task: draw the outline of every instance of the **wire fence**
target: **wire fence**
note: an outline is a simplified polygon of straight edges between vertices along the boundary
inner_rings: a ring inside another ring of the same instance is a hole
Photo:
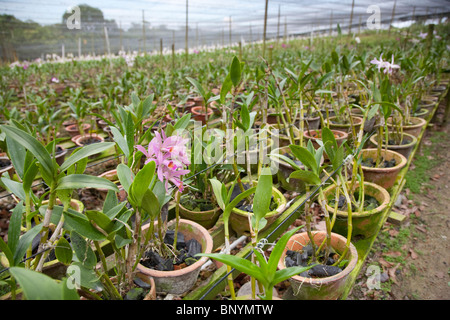
[[[43,2],[31,1],[0,1],[0,36],[1,46],[0,57],[5,61],[44,59],[51,55],[66,56],[102,55],[108,53],[108,45],[111,53],[116,54],[120,51],[157,52],[171,49],[173,44],[176,50],[183,50],[187,47],[199,50],[209,47],[224,47],[261,41],[264,37],[265,1],[217,1],[193,0],[105,2],[101,1],[91,1],[91,6],[86,7],[79,5],[79,12],[66,9],[75,5],[69,1]],[[297,36],[321,33],[329,33],[336,31],[338,24],[344,33],[352,32],[356,33],[371,27],[369,24],[374,14],[379,18],[379,28],[386,28],[404,23],[434,19],[438,22],[446,18],[449,12],[448,1],[442,0],[397,0],[383,0],[375,2],[364,0],[347,0],[343,1],[329,0],[317,1],[313,3],[301,0],[267,0],[267,13],[266,39],[277,39],[286,40]]]

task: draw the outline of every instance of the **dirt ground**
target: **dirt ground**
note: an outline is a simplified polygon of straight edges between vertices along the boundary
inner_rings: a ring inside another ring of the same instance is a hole
[[[426,154],[430,162],[430,179],[421,186],[421,192],[415,193],[406,188],[402,191],[401,199],[395,208],[396,211],[407,216],[404,222],[400,224],[388,223],[379,235],[349,297],[352,300],[360,299],[379,300],[450,300],[450,216],[449,212],[450,196],[450,119],[443,123],[445,103],[441,103],[433,128],[428,129],[416,156]],[[371,280],[375,274],[371,266],[379,267],[379,279],[381,283],[379,287],[373,286]],[[414,161],[409,169],[415,170]]]

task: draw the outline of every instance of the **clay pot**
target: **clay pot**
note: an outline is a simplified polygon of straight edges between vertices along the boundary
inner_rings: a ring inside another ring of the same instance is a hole
[[[138,272],[151,277],[155,280],[156,290],[159,293],[167,293],[180,295],[190,290],[196,283],[201,267],[209,259],[206,257],[201,257],[198,261],[182,269],[171,271],[161,271],[148,268],[140,264],[137,265],[137,270]],[[205,228],[195,222],[183,219],[179,219],[179,230],[184,236],[186,242],[194,237],[202,246],[202,253],[211,253],[213,246],[213,240],[211,236]],[[175,229],[175,219],[168,222],[168,229]],[[147,224],[142,227],[142,231],[144,232],[149,228],[149,224]],[[155,221],[155,230],[157,225]]]
[[[293,295],[300,300],[336,300],[342,295],[351,279],[349,276],[356,266],[358,259],[358,254],[354,245],[350,243],[350,247],[345,258],[349,261],[347,265],[343,271],[333,276],[324,278],[307,278],[297,275],[289,279],[292,289]],[[306,232],[294,234],[289,240],[278,264],[278,269],[285,269],[285,259],[287,250],[299,251],[311,241]],[[346,246],[346,238],[338,234],[331,233],[331,246],[339,254],[343,252]],[[313,240],[316,245],[320,245],[326,237],[326,231],[313,232]]]
[[[280,158],[275,156],[271,157],[272,161],[276,164],[278,169],[276,174],[278,181],[283,189],[287,191],[294,191],[300,193],[304,192],[306,189],[306,185],[304,181],[297,179],[290,179],[287,181],[291,173],[295,171],[295,170],[291,165]],[[283,147],[281,148],[275,149],[272,153],[283,155],[286,153],[290,153],[290,147]],[[324,161],[324,157],[322,157],[320,165],[322,165]],[[300,168],[304,169],[304,165],[299,165]]]
[[[394,167],[388,168],[378,168],[363,166],[362,164],[362,169],[365,181],[372,182],[383,187],[383,188],[388,189],[394,185],[396,181],[398,175],[401,170],[405,167],[407,163],[407,159],[402,155],[394,151],[382,149],[381,151],[381,155],[383,159],[389,161],[395,158],[396,164]],[[362,155],[363,159],[369,158],[376,159],[377,155],[377,149],[362,149]]]
[[[69,134],[72,138],[73,137],[77,135],[80,135],[79,129],[76,123],[65,127],[65,129]],[[82,126],[84,133],[88,133],[91,126],[90,124],[84,123]]]
[[[213,110],[210,108],[208,108],[207,114],[205,114],[205,110],[204,107],[200,106],[196,106],[191,108],[191,112],[193,115],[195,120],[197,121],[201,121],[203,125],[206,124],[206,115],[208,118],[213,114]]]
[[[430,112],[430,110],[428,109],[423,108],[423,109],[416,110],[418,111],[412,115],[415,117],[422,118],[422,119],[426,119],[428,116]]]
[[[390,201],[390,194],[382,187],[370,182],[364,182],[364,191],[366,195],[374,197],[378,201],[379,206],[371,210],[360,212],[352,212],[352,238],[359,237],[367,238],[375,235],[378,231],[378,224]],[[337,217],[332,231],[342,235],[347,236],[348,212],[346,211],[342,211],[338,209],[336,213]],[[330,200],[335,198],[335,192],[336,185],[334,184],[323,190],[326,199]],[[335,213],[334,206],[330,206],[327,201],[326,207],[331,216]],[[349,190],[349,192],[353,192],[358,188],[359,184],[355,182],[354,190]]]
[[[104,138],[101,136],[94,133],[90,133],[92,134],[79,135],[74,137],[72,140],[76,145],[82,147],[86,145],[85,142],[85,141],[89,139],[93,139],[98,141],[98,143],[104,142]]]
[[[187,101],[186,103],[182,104],[178,104],[177,106],[178,110],[182,112],[186,112],[190,113],[192,108],[196,106],[194,101]]]
[[[231,227],[238,235],[246,234],[250,232],[249,219],[249,212],[245,211],[235,208],[233,208],[229,218]],[[277,188],[273,186],[272,189],[272,195],[274,200],[278,205],[276,209],[266,214],[265,218],[267,221],[266,225],[261,231],[265,229],[283,213],[286,208],[287,202],[286,198],[284,196]],[[248,181],[242,180],[243,184],[248,183]],[[257,181],[253,181],[253,183],[256,187]]]
[[[65,159],[66,153],[67,155],[68,150],[64,148],[60,145],[56,145],[56,148],[60,147],[63,150],[59,152],[60,153],[56,152],[55,157],[57,163],[60,167],[62,165]]]
[[[403,140],[405,140],[409,142],[407,144],[399,145],[388,145],[386,149],[391,150],[397,152],[401,154],[407,159],[408,159],[412,151],[417,143],[417,138],[414,136],[407,133],[403,133]],[[370,137],[370,143],[376,148],[378,145],[377,138],[378,134],[375,134]],[[383,142],[382,147],[385,148],[385,143],[383,138]],[[391,133],[389,133],[389,136],[391,136]]]
[[[308,130],[303,132],[306,143],[309,139],[312,143],[315,149],[318,149],[320,146],[318,142],[317,143],[318,140],[322,141],[321,135],[319,139],[319,135],[321,134],[321,130]],[[338,146],[342,145],[343,142],[348,139],[348,135],[346,132],[337,130],[331,130],[331,131],[334,135]],[[327,159],[327,155],[325,153],[324,155],[325,159]]]
[[[351,138],[353,134],[353,130],[351,124],[349,123],[343,124],[333,123],[333,119],[334,120],[338,118],[335,116],[333,116],[326,120],[329,124],[329,128],[332,130],[344,131],[345,132],[349,135],[349,138]],[[362,123],[362,118],[360,117],[352,116],[353,125],[355,130],[355,132],[357,135],[359,131]]]
[[[432,109],[436,104],[437,103],[433,100],[429,99],[422,99],[424,100],[420,101],[419,106],[422,110],[422,108],[428,109]]]
[[[219,206],[211,210],[203,211],[193,211],[186,209],[180,202],[179,207],[179,213],[181,218],[196,222],[205,228],[208,229],[212,228],[216,223],[218,219],[222,212]],[[175,198],[176,198],[178,193],[176,191]]]
[[[410,117],[410,123],[408,124],[402,124],[402,128],[403,132],[412,135],[416,137],[418,137],[422,131],[423,127],[427,126],[427,121],[422,118],[416,117]],[[388,121],[387,126],[390,131],[392,131],[393,127],[389,120],[392,118],[389,118]]]

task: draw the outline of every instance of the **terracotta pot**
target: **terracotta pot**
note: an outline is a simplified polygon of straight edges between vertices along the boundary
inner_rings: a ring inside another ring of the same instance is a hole
[[[374,197],[378,201],[379,206],[371,210],[360,212],[352,212],[352,238],[359,237],[367,238],[375,235],[378,231],[378,224],[390,201],[390,194],[382,187],[370,182],[364,182],[364,191],[366,195]],[[335,223],[333,227],[333,231],[342,235],[347,236],[348,212],[346,211],[337,210],[337,215]],[[335,199],[335,192],[336,185],[334,184],[323,190],[326,200],[329,200]],[[331,216],[335,212],[334,207],[329,205],[327,201],[326,207]],[[359,184],[355,182],[354,190],[348,192],[354,192],[358,188]]]
[[[200,106],[196,106],[191,108],[191,112],[194,116],[194,119],[198,121],[201,121],[203,125],[206,124],[206,116],[208,117],[208,120],[213,113],[213,110],[210,108],[209,107],[206,115],[205,113],[204,107]]]
[[[15,170],[10,159],[6,156],[0,156],[0,160],[6,164],[9,163],[9,164],[1,168],[0,169],[0,177],[4,172],[8,172],[8,173],[11,179],[13,178],[15,171]]]
[[[186,209],[180,202],[179,207],[180,218],[181,217],[188,220],[193,221],[199,224],[205,228],[208,229],[212,228],[216,223],[218,219],[222,212],[222,210],[218,207],[211,210],[203,211],[193,211]],[[175,198],[176,199],[178,192],[175,192]]]
[[[383,188],[388,189],[394,185],[396,181],[398,175],[401,170],[405,167],[407,163],[407,159],[401,154],[391,150],[381,149],[381,155],[383,159],[389,161],[395,158],[396,164],[394,167],[388,168],[376,168],[364,166],[362,164],[362,169],[364,176],[364,181],[372,182],[383,187]],[[375,160],[377,157],[377,149],[362,149],[362,155],[363,159],[371,158]]]
[[[229,218],[231,227],[238,235],[242,235],[250,232],[250,228],[248,218],[249,212],[245,211],[235,208],[233,208]],[[272,188],[272,193],[274,200],[278,205],[276,209],[268,213],[265,217],[267,223],[265,227],[261,231],[265,229],[283,213],[286,208],[287,201],[283,194],[274,186]],[[253,183],[256,187],[257,181],[253,181]],[[243,183],[248,183],[248,181],[242,180]]]
[[[117,170],[118,169],[115,169],[104,172],[97,177],[105,178],[114,183],[118,181]],[[102,198],[102,199],[106,199],[107,194],[109,189],[97,188]],[[120,185],[117,186],[119,187],[117,188],[122,189]]]
[[[433,100],[429,99],[422,99],[424,100],[420,101],[419,106],[422,110],[422,108],[428,109],[432,109],[436,104],[437,103]]]
[[[73,137],[77,135],[80,135],[79,129],[76,123],[65,127],[65,129],[69,134],[72,138]],[[84,133],[88,133],[90,128],[91,128],[91,125],[87,123],[83,123],[82,126]]]
[[[322,141],[322,140],[321,136],[319,139],[319,135],[321,134],[321,130],[309,130],[305,131],[304,132],[304,136],[306,143],[307,143],[309,139],[312,143],[315,149],[318,149],[320,146],[318,142],[317,143],[318,140]],[[334,135],[338,146],[342,145],[343,142],[348,139],[348,135],[346,132],[337,130],[331,130],[331,131]],[[328,160],[328,157],[325,152],[324,154],[324,158]]]
[[[272,161],[276,164],[278,169],[276,174],[277,174],[278,181],[283,189],[287,191],[294,191],[300,193],[304,192],[306,190],[306,186],[304,181],[297,179],[290,179],[287,181],[291,173],[295,171],[295,170],[291,165],[280,158],[275,156],[271,157]],[[286,153],[290,153],[290,147],[283,147],[281,148],[275,149],[272,153],[283,155]],[[324,161],[324,156],[321,160],[321,166]],[[300,168],[304,169],[304,165],[299,165]]]
[[[140,264],[137,265],[137,271],[151,277],[155,280],[156,288],[156,292],[168,293],[180,295],[190,290],[196,283],[201,267],[208,259],[207,257],[201,257],[198,261],[193,264],[181,269],[172,271],[162,271],[150,269]],[[212,253],[213,241],[211,236],[205,228],[195,222],[183,219],[179,219],[179,231],[183,234],[186,241],[195,238],[202,246],[202,253]],[[175,219],[168,222],[168,228],[175,229]],[[144,232],[149,228],[149,224],[147,224],[142,227],[142,231]],[[155,230],[157,225],[155,221]]]
[[[422,118],[416,117],[410,117],[410,124],[403,124],[402,127],[403,132],[412,135],[416,137],[418,137],[422,131],[423,127],[427,126],[427,121]],[[388,129],[391,131],[393,130],[393,127],[391,123],[391,118],[389,118],[387,124]]]
[[[407,139],[405,140],[409,143],[402,145],[388,145],[386,149],[391,150],[397,152],[401,154],[407,159],[408,159],[412,151],[417,143],[417,138],[414,136],[407,133],[403,133],[403,140]],[[370,142],[375,148],[378,146],[377,139],[378,134],[375,134],[370,137]],[[382,147],[385,148],[385,147],[384,137]],[[389,136],[391,136],[391,133],[389,133]]]
[[[194,108],[195,106],[195,102],[193,101],[187,101],[186,103],[182,104],[178,104],[177,106],[178,110],[182,112],[186,112],[190,113],[193,106]]]
[[[92,134],[79,135],[74,137],[72,141],[78,146],[82,147],[85,146],[84,141],[88,139],[92,138],[98,141],[98,143],[100,143],[104,142],[104,138],[101,136],[94,133],[90,133]]]
[[[349,261],[345,269],[341,272],[333,276],[324,278],[307,278],[297,275],[289,279],[292,289],[293,295],[300,300],[336,300],[342,295],[350,280],[349,275],[354,269],[358,260],[358,253],[352,242],[345,258]],[[287,250],[299,251],[311,241],[306,232],[293,235],[288,242],[278,264],[278,269],[285,269],[285,259]],[[346,238],[338,234],[331,233],[331,246],[339,254],[343,253],[346,246]],[[313,240],[316,245],[320,245],[324,240],[326,236],[326,231],[321,231],[317,232],[313,232]]]
[[[332,121],[338,118],[335,116],[333,116],[326,120],[329,124],[329,128],[332,130],[344,131],[345,132],[349,135],[349,138],[351,138],[353,134],[353,130],[351,125],[350,123],[344,124],[333,123]],[[362,123],[362,118],[360,117],[352,116],[353,124],[355,131],[357,135],[359,131]]]
[[[423,108],[423,109],[416,110],[418,111],[412,115],[414,116],[415,117],[426,119],[428,116],[430,112],[430,110],[428,109]]]
[[[55,146],[58,148],[59,146],[62,150],[62,151],[58,153],[58,152],[56,153],[55,158],[58,165],[61,166],[63,163],[65,159],[66,153],[67,155],[68,150],[64,148],[60,145]]]

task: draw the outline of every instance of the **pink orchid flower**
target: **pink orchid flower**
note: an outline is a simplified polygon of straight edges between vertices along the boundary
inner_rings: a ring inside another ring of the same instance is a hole
[[[167,137],[164,131],[162,131],[162,136],[159,132],[155,132],[155,136],[149,144],[147,149],[140,145],[135,147],[147,157],[145,163],[152,161],[156,163],[158,179],[165,184],[166,193],[169,193],[169,182],[173,183],[182,193],[184,188],[183,183],[180,177],[190,172],[190,170],[183,169],[185,166],[190,166],[190,161],[186,147],[189,140],[177,135]]]

